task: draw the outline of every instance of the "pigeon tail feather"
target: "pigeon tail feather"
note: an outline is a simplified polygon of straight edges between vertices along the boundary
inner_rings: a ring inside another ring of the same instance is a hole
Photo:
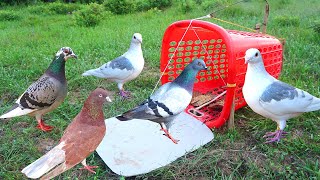
[[[320,99],[315,97],[314,97],[312,102],[305,110],[305,112],[315,111],[320,110]]]
[[[125,117],[122,115],[118,116],[116,118],[121,121],[127,121],[132,119]]]
[[[39,179],[41,180],[48,180],[53,178],[69,169],[70,168],[67,168],[65,163],[61,164],[54,169],[44,176]]]
[[[92,69],[87,71],[82,74],[82,76],[95,76],[101,78],[105,78],[105,76],[100,70],[100,68],[96,68],[98,69]]]
[[[1,116],[0,115],[0,119],[9,118],[25,115],[30,113],[34,111],[36,111],[36,109],[27,109],[29,108],[21,109],[23,108],[19,107],[19,104],[15,104],[11,109]]]
[[[65,160],[65,153],[61,148],[61,143],[60,145],[54,148],[48,152],[48,153],[41,157],[37,160],[26,167],[20,172],[24,173],[28,178],[36,179],[39,178],[52,169],[55,168],[53,171],[57,171],[55,170],[61,167],[60,166],[56,167],[58,165],[64,162]]]

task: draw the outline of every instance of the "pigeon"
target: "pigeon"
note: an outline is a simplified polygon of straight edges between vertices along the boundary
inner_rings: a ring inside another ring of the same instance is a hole
[[[273,77],[266,71],[260,51],[257,49],[251,48],[246,51],[245,58],[245,63],[248,64],[243,91],[244,97],[249,107],[255,112],[278,123],[276,132],[267,132],[264,136],[266,138],[266,143],[278,142],[287,134],[284,130],[288,119],[298,116],[304,112],[316,111],[320,109],[320,99],[311,95],[307,92],[280,81]]]
[[[100,67],[96,69],[92,69],[87,71],[82,74],[82,76],[96,76],[96,77],[108,79],[117,83],[118,83],[118,88],[120,92],[119,93],[122,98],[130,98],[130,91],[125,91],[123,87],[124,83],[134,79],[140,74],[144,66],[144,60],[142,51],[141,47],[142,41],[142,35],[138,33],[134,33],[132,38],[130,46],[127,52],[126,52],[121,56],[115,59],[104,64]]]
[[[91,93],[85,102],[81,111],[80,112],[69,125],[66,129],[58,144],[52,149],[44,155],[26,167],[20,172],[24,173],[28,178],[37,179],[35,178],[50,179],[68,170],[81,162],[85,169],[93,173],[96,173],[92,169],[98,166],[90,166],[86,164],[86,157],[90,155],[95,150],[102,140],[105,134],[106,130],[103,111],[103,104],[106,100],[112,102],[108,95],[109,92],[100,88],[97,88]]]
[[[70,58],[78,58],[74,53],[70,47],[63,47],[56,53],[55,57],[43,75],[36,81],[30,85],[24,93],[20,96],[11,109],[1,116],[0,115],[0,119],[9,118],[25,115],[35,116],[35,117],[38,122],[37,128],[41,130],[46,132],[51,130],[54,128],[45,124],[42,118],[43,115],[57,108],[64,100],[67,94],[67,83],[65,75],[65,62]]]
[[[189,64],[188,64],[179,76],[173,81],[167,83],[163,85],[156,91],[151,96],[138,106],[126,112],[121,115],[116,117],[119,121],[125,121],[133,119],[144,119],[159,123],[166,136],[173,141],[173,143],[177,144],[179,140],[175,140],[169,133],[168,130],[170,126],[173,119],[184,110],[190,103],[192,98],[194,82],[198,71],[207,69],[205,62],[201,59],[195,59]]]

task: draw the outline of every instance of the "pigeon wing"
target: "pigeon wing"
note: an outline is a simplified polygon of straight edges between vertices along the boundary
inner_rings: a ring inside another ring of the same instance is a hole
[[[312,104],[315,97],[314,97],[310,94],[309,93],[289,85],[280,81],[275,81],[266,88],[259,100],[260,103],[263,108],[267,111],[277,115],[281,115],[293,113],[299,113],[306,112],[307,107]]]
[[[106,78],[124,80],[122,79],[126,79],[134,73],[134,69],[130,61],[130,60],[123,56],[121,56],[103,65],[99,68],[96,70],[99,70],[105,77]]]
[[[48,76],[44,76],[40,78],[35,82],[29,86],[22,96],[18,99],[16,103],[17,103],[24,108],[31,109],[43,109],[48,107],[52,105],[56,100],[59,94],[59,91],[60,87],[54,79]]]
[[[132,119],[136,118],[137,119],[141,119],[154,120],[160,118],[165,118],[181,113],[189,104],[191,99],[191,95],[184,89],[171,83],[167,83],[159,88],[154,94],[140,105],[133,109],[123,114],[122,117]]]

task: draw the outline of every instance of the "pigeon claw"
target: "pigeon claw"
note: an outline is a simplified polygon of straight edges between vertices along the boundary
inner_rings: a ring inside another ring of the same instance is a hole
[[[45,132],[48,132],[50,131],[55,127],[51,126],[44,124],[45,123],[41,120],[40,124],[39,122],[38,125],[35,127]]]
[[[167,129],[162,129],[164,128],[160,129],[161,130],[165,132],[165,134],[164,135],[170,139],[170,141],[171,139],[173,143],[178,144],[179,140],[174,139],[169,133]]]
[[[86,165],[82,168],[78,168],[81,170],[87,170],[92,173],[96,174],[97,173],[93,170],[91,169],[98,168],[98,166],[92,166]]]
[[[268,143],[279,142],[281,138],[284,138],[288,133],[282,130],[277,130],[274,132],[268,132],[262,137],[265,138],[266,138],[266,142],[264,143]]]

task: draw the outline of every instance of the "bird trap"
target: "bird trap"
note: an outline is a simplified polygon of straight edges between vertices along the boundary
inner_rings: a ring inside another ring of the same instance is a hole
[[[229,117],[234,98],[235,110],[247,105],[242,94],[242,88],[245,80],[246,66],[244,62],[244,56],[247,49],[251,48],[255,48],[259,49],[262,55],[266,69],[273,77],[278,78],[280,74],[282,66],[282,45],[280,41],[274,37],[264,34],[247,32],[232,30],[227,30],[215,24],[206,21],[196,20],[185,20],[172,23],[165,32],[162,43],[160,67],[163,75],[161,80],[162,84],[172,81],[181,73],[184,67],[196,58],[200,58],[204,60],[208,68],[208,71],[201,71],[196,78],[193,97],[192,101],[186,110],[186,112],[204,123],[210,128],[218,128],[222,126]]]
[[[278,79],[282,66],[282,45],[279,40],[274,37],[264,34],[238,31],[234,30],[227,30],[215,24],[209,22],[198,20],[185,20],[172,23],[165,32],[162,43],[160,66],[162,74],[161,80],[162,84],[172,81],[180,74],[186,65],[196,58],[204,59],[209,71],[199,71],[194,88],[193,98],[187,109],[176,118],[169,130],[172,136],[180,140],[178,144],[174,144],[171,140],[164,136],[158,124],[145,120],[120,121],[115,118],[106,119],[107,132],[105,137],[97,149],[99,155],[112,171],[120,175],[127,176],[132,176],[149,172],[167,164],[209,142],[213,139],[213,134],[210,128],[217,128],[221,126],[225,123],[229,116],[234,101],[236,110],[246,105],[245,101],[242,94],[242,88],[244,84],[246,69],[244,62],[245,51],[250,48],[255,48],[259,49],[263,57],[266,68],[269,73]]]

